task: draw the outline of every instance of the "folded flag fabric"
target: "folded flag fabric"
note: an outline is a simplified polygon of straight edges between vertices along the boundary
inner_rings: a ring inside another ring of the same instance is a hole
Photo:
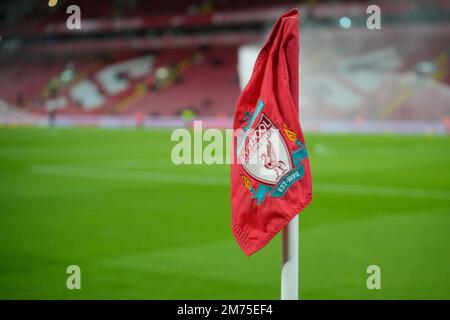
[[[231,191],[232,231],[238,243],[248,257],[266,245],[286,224],[309,204],[312,198],[312,185],[309,159],[299,120],[299,14],[296,8],[279,17],[266,43],[260,52],[254,66],[253,72],[250,80],[238,99],[235,110],[233,126],[235,133],[233,146],[234,156],[231,167]]]

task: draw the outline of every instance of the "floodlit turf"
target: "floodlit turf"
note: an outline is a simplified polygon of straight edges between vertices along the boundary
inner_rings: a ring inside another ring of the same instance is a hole
[[[229,169],[227,165],[205,166],[173,166],[170,160],[170,131],[119,129],[71,129],[1,128],[0,134],[0,298],[82,299],[101,298],[164,299],[278,299],[280,288],[280,237],[249,259],[240,250],[230,234]],[[313,172],[314,202],[301,215],[300,264],[300,289],[302,299],[450,299],[450,137],[399,136],[307,135]],[[66,267],[73,264],[80,265],[82,290],[69,291],[66,287]],[[381,290],[368,290],[366,268],[373,264],[381,266]]]

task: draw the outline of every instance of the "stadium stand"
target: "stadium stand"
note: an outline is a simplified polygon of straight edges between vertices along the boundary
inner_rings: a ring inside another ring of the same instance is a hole
[[[0,43],[0,98],[11,107],[31,115],[100,116],[178,117],[186,112],[199,117],[231,117],[243,81],[238,66],[238,54],[244,46],[253,48],[256,55],[265,36],[265,29],[280,12],[293,5],[293,1],[251,0],[194,1],[182,0],[161,2],[147,1],[99,1],[78,0],[61,2],[53,9],[44,2],[31,5],[15,17],[5,17],[0,25],[0,33],[6,40]],[[369,2],[357,1],[351,6],[323,1],[310,6],[300,5],[302,12],[301,53],[301,111],[306,121],[345,121],[363,125],[369,121],[426,121],[447,123],[450,115],[450,48],[448,44],[450,1],[441,0],[431,9],[424,0],[416,0],[413,7],[408,1],[383,2],[383,31],[370,31],[365,26],[365,10]],[[67,32],[65,7],[70,4],[76,4],[83,8],[84,29],[79,32]],[[335,21],[347,14],[356,22],[349,31],[342,28]],[[30,25],[18,23],[25,20],[30,21]],[[239,68],[251,68],[250,64]]]
[[[177,115],[184,109],[190,109],[199,115],[231,115],[234,103],[239,93],[239,88],[236,70],[236,47],[189,50],[163,50],[154,54],[132,54],[132,58],[112,58],[110,63],[99,60],[69,60],[48,64],[43,62],[27,63],[18,62],[4,66],[0,75],[0,81],[12,85],[0,87],[0,96],[7,101],[31,112],[42,113],[57,109],[60,114],[131,114],[138,111],[151,115]],[[22,77],[25,72],[28,77]]]

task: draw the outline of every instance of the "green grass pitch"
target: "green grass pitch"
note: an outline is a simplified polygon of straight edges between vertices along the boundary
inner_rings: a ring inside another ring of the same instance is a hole
[[[229,165],[208,165],[175,166],[170,162],[170,131],[123,129],[71,129],[1,128],[0,136],[0,299],[123,299],[278,299],[280,290],[280,236],[276,237],[266,248],[250,258],[245,257],[234,241],[230,230]],[[433,136],[351,135],[310,135],[306,136],[313,171],[314,201],[301,215],[300,240],[300,297],[305,299],[450,299],[450,138]],[[81,290],[67,290],[66,285],[66,267],[74,264],[81,267]],[[374,264],[381,267],[381,290],[368,290],[366,268]]]

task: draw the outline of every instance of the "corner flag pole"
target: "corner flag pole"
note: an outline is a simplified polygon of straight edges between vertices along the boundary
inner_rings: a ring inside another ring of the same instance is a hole
[[[283,230],[282,237],[282,258],[281,281],[281,300],[299,300],[299,222],[300,216],[298,213],[287,225]],[[297,99],[300,106],[300,94]],[[300,45],[299,47],[299,57],[300,55]],[[300,68],[299,70],[299,77],[300,75]]]
[[[299,268],[298,264],[299,246],[299,215],[296,215],[283,230],[282,237],[282,259],[281,282],[281,300],[298,300],[298,284]]]
[[[282,258],[281,281],[281,300],[299,300],[299,226],[300,216],[298,213],[287,225],[283,230],[282,237]],[[298,102],[300,106],[300,95],[298,95]],[[299,57],[300,55],[300,45],[299,47]],[[300,76],[300,68],[298,71]]]

